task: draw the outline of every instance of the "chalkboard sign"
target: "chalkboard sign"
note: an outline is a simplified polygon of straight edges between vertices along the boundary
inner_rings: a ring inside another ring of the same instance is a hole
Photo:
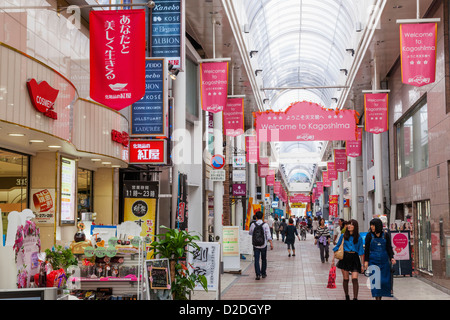
[[[149,267],[149,272],[150,278],[149,280],[151,289],[168,289],[169,282],[168,281],[168,272],[167,268],[151,267]]]

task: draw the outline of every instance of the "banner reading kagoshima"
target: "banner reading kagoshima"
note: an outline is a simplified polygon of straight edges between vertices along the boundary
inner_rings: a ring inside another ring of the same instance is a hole
[[[351,140],[346,141],[346,152],[347,156],[352,157],[358,157],[361,155],[362,151],[362,128],[358,127],[357,128],[357,136],[356,140],[350,141]]]
[[[403,83],[419,87],[435,82],[436,58],[437,28],[437,23],[424,23],[422,24],[404,24],[400,25],[400,46],[401,56],[402,78]]]
[[[215,113],[223,111],[227,103],[228,75],[228,62],[209,62],[200,64],[200,77],[201,99],[202,109],[209,112]]]
[[[354,140],[356,137],[356,118],[354,110],[328,110],[318,104],[305,101],[292,104],[285,112],[275,112],[271,111],[259,112],[255,112],[254,115],[256,122],[256,129],[258,137],[258,141],[262,142],[273,141],[313,141],[324,140],[328,141],[335,140]]]
[[[388,93],[378,93],[376,94],[365,94],[364,99],[365,128],[366,132],[377,134],[384,132],[388,130]]]
[[[92,10],[89,15],[90,29],[90,96],[94,100],[116,110],[120,110],[141,99],[145,92],[145,10],[140,9],[132,10],[104,10],[100,11]]]
[[[238,136],[244,133],[244,98],[229,98],[223,111],[223,129],[226,136]]]

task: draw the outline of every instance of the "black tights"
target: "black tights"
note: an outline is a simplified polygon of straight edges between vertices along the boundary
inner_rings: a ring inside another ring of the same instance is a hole
[[[359,287],[358,279],[356,278],[357,279],[352,279],[354,299],[357,299],[358,295]],[[348,289],[349,283],[349,279],[344,279],[343,281],[343,285],[344,291],[346,298],[349,296],[349,287]]]

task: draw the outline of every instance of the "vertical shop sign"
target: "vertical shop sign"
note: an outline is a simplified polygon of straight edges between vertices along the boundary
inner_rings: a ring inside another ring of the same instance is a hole
[[[95,10],[90,11],[90,95],[92,99],[113,109],[120,110],[141,99],[145,91],[145,10],[140,9],[132,10],[113,10],[109,11],[103,10],[99,11]]]
[[[329,195],[329,216],[332,217],[338,217],[338,203],[339,195]]]
[[[335,162],[327,162],[327,166],[328,178],[330,181],[334,181],[337,180],[338,176],[338,173],[336,169]]]
[[[362,128],[358,127],[357,126],[356,140],[347,140],[346,143],[346,152],[347,156],[352,157],[357,157],[361,156],[362,150]]]
[[[167,136],[167,108],[167,76],[165,59],[157,59],[147,58],[145,64],[145,93],[143,97],[132,105],[131,110],[131,136]]]
[[[124,194],[124,221],[132,221],[141,227],[141,236],[147,236],[152,238],[155,234],[156,226],[156,217],[159,187],[158,182],[148,181],[125,181],[123,186]]]
[[[343,172],[347,170],[347,159],[346,150],[344,149],[334,149],[335,167],[336,171],[341,172]]]
[[[180,230],[184,230],[188,231],[188,214],[187,191],[187,174],[178,174],[178,195],[177,218],[177,228]]]
[[[437,28],[437,23],[424,23],[422,24],[404,24],[400,25],[400,43],[401,57],[402,79],[403,83],[419,87],[435,82],[436,58]]]
[[[213,62],[209,63],[200,63],[200,76],[201,98],[202,109],[209,112],[215,113],[223,111],[227,103],[228,77],[228,62]]]
[[[364,94],[364,103],[365,125],[365,131],[372,133],[377,134],[384,132],[388,130],[388,93],[379,93],[375,94]]]
[[[76,161],[72,159],[65,158],[61,158],[61,196],[60,221],[62,225],[67,224],[75,224],[75,216],[76,194],[76,180],[77,172]]]
[[[187,264],[192,274],[204,275],[206,277],[208,290],[214,291],[218,290],[219,278],[220,256],[220,244],[217,242],[195,242],[198,246],[198,248],[189,248],[187,255]],[[196,284],[195,290],[204,290],[200,284]]]
[[[244,133],[244,98],[229,98],[223,111],[223,129],[226,136],[238,136]]]
[[[181,61],[181,52],[184,47],[184,36],[182,36],[181,23],[182,13],[181,15],[182,5],[181,0],[155,0],[155,6],[152,10],[152,19],[151,23],[152,27],[151,54],[152,57],[166,57],[169,63],[173,65],[175,69],[183,69],[183,61]]]

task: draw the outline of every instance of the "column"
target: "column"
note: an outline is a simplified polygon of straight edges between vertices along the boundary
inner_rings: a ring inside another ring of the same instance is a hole
[[[374,214],[383,214],[383,202],[384,204],[383,194],[382,159],[382,147],[381,134],[374,134],[373,140],[374,154],[374,165],[375,187],[374,194],[375,200],[374,198],[375,203],[374,207],[375,209]]]
[[[356,158],[352,157],[350,157],[350,163],[351,185],[351,219],[358,220],[358,193],[357,182],[358,180],[357,173]]]
[[[214,237],[216,242],[222,243],[222,232],[223,226],[222,222],[223,208],[223,201],[224,189],[223,182],[219,181],[213,182],[214,206]],[[214,114],[214,154],[218,154],[223,155],[223,137],[222,130],[223,132],[222,113],[224,112],[218,112]]]
[[[244,209],[243,198],[240,197],[236,199],[235,206],[235,214],[236,216],[235,221],[235,225],[240,227],[240,229],[243,229],[243,219]],[[243,144],[244,140],[244,135],[240,135],[236,137],[236,144],[235,144],[239,155],[241,155],[243,150],[244,150]],[[246,186],[248,189],[248,184],[246,180]]]

